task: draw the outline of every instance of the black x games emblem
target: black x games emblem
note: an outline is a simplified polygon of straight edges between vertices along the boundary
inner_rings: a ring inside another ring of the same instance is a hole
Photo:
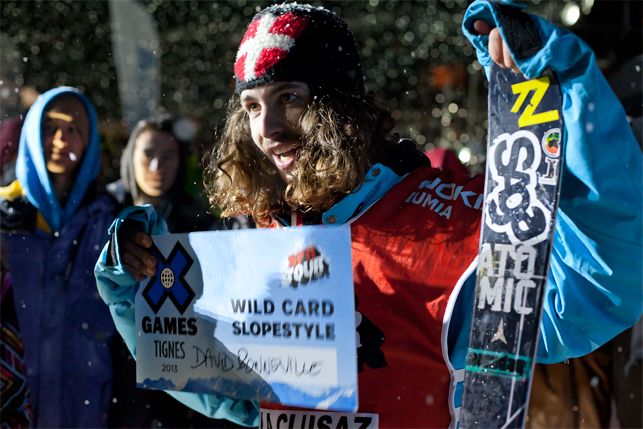
[[[193,263],[193,260],[181,244],[177,242],[171,252],[167,260],[155,245],[152,246],[151,250],[159,262],[157,266],[157,274],[151,278],[142,294],[145,299],[155,314],[159,311],[166,299],[169,298],[182,315],[188,307],[195,296],[194,292],[186,281],[185,276]]]

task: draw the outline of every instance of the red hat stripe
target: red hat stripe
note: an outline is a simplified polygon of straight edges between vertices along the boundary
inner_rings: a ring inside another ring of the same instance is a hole
[[[277,17],[271,14],[267,14],[252,23],[249,27],[240,46],[234,68],[236,76],[244,82],[261,76],[268,69],[286,56],[295,43],[295,39],[303,30],[308,22],[307,18],[288,13]]]
[[[235,63],[234,68],[235,75],[241,79],[241,80],[245,80],[245,64],[247,56],[247,54],[245,54],[240,57],[239,57]]]
[[[287,51],[279,48],[267,48],[262,50],[255,67],[255,75],[260,76],[268,69],[286,56],[288,53]]]
[[[253,22],[252,22],[249,26],[242,40],[240,45],[243,45],[247,40],[252,38],[255,37],[260,21],[258,20]]]
[[[309,21],[308,18],[290,13],[288,13],[278,17],[270,30],[271,33],[287,35],[295,39],[299,36],[306,26]]]

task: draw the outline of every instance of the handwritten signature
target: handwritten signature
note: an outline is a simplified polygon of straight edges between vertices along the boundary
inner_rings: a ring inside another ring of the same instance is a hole
[[[201,366],[215,368],[219,369],[223,372],[227,372],[235,368],[235,360],[225,352],[212,352],[209,348],[205,350],[202,349],[197,346],[193,346],[196,356],[196,364],[191,366],[192,370]]]
[[[321,373],[324,361],[314,361],[310,362],[298,360],[297,356],[268,356],[250,357],[247,349],[242,347],[237,351],[238,365],[238,369],[243,370],[247,373],[254,372],[263,375],[269,375],[280,371],[286,374],[293,374],[297,377],[306,376],[315,377]]]

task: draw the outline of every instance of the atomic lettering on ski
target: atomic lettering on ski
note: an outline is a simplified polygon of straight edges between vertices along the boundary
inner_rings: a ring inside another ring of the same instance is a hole
[[[534,280],[534,272],[536,260],[536,251],[533,247],[524,245],[518,246],[495,244],[493,253],[490,244],[485,243],[480,256],[479,265],[479,290],[477,308],[484,309],[488,307],[491,311],[509,313],[513,310],[518,314],[528,315],[533,312],[533,308],[527,304],[529,291],[537,286]]]

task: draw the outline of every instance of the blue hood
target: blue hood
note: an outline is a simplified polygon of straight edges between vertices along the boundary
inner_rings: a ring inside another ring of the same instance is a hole
[[[16,175],[19,182],[28,199],[40,212],[53,232],[59,232],[65,224],[79,207],[89,186],[96,178],[100,169],[100,141],[98,132],[97,119],[95,111],[89,100],[76,89],[69,87],[60,87],[46,92],[39,97],[30,109],[26,117],[22,130],[16,167]],[[88,142],[77,176],[64,208],[60,204],[51,184],[45,162],[42,137],[42,118],[48,104],[55,98],[63,94],[71,94],[77,97],[83,102],[88,114],[90,127]]]

